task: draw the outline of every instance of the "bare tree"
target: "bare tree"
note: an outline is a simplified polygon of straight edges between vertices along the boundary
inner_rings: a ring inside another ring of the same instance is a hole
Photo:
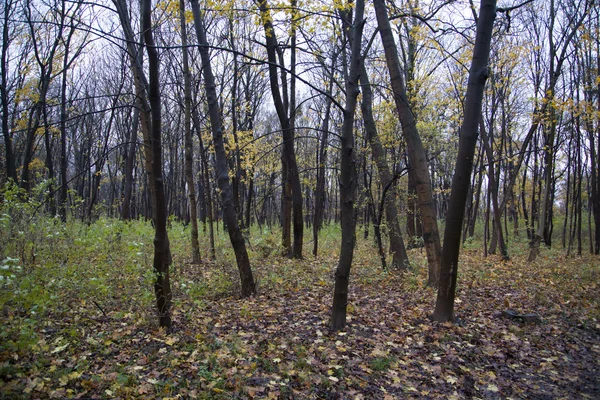
[[[481,0],[480,13],[478,20],[473,56],[469,74],[467,93],[465,101],[465,111],[460,135],[459,150],[453,179],[444,235],[444,245],[442,257],[440,279],[435,310],[432,318],[437,321],[454,321],[454,303],[457,279],[458,261],[461,243],[460,239],[464,217],[466,203],[478,135],[478,128],[481,116],[482,102],[485,85],[489,74],[488,65],[494,21],[496,17],[496,0]]]
[[[215,165],[217,180],[221,194],[224,220],[236,258],[241,281],[242,296],[246,297],[256,294],[256,289],[244,239],[238,223],[229,179],[227,162],[223,139],[223,129],[221,119],[221,114],[217,96],[214,76],[212,71],[211,62],[204,24],[199,5],[197,0],[191,0],[197,38],[202,62],[202,70],[208,105],[215,155]]]
[[[340,171],[341,224],[342,232],[340,254],[335,274],[335,283],[331,321],[331,330],[337,331],[345,327],[346,321],[349,279],[356,237],[355,229],[356,223],[354,210],[357,184],[357,171],[355,162],[355,147],[354,132],[355,112],[358,95],[360,91],[359,82],[362,61],[361,57],[362,37],[364,22],[364,0],[356,0],[354,24],[350,22],[351,13],[347,12],[342,12],[342,18],[346,18],[346,25],[352,29],[345,31],[351,45],[349,72],[345,83],[346,97],[346,104],[344,112],[344,119],[341,132]]]
[[[428,285],[436,286],[439,280],[439,272],[441,249],[437,220],[433,199],[432,187],[426,155],[417,127],[416,121],[409,102],[403,76],[398,58],[397,50],[393,36],[384,0],[374,0],[375,9],[380,36],[383,44],[388,70],[390,74],[391,83],[394,99],[400,120],[404,137],[407,145],[410,165],[409,174],[413,175],[419,203],[423,229],[423,240],[426,248],[429,267]]]

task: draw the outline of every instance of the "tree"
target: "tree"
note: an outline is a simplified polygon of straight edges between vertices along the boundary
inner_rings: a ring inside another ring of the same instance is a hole
[[[2,37],[0,65],[0,74],[1,78],[0,91],[0,99],[2,103],[2,132],[4,140],[6,172],[6,177],[12,179],[16,184],[18,181],[15,157],[13,147],[13,139],[10,131],[9,122],[10,117],[9,106],[10,99],[9,98],[9,50],[11,43],[14,39],[15,28],[10,25],[10,20],[15,12],[15,6],[16,0],[6,0],[2,9],[3,22],[2,20]]]
[[[197,204],[193,174],[193,145],[191,129],[192,88],[191,75],[189,67],[189,59],[187,45],[187,31],[185,13],[185,4],[184,0],[180,0],[179,4],[183,59],[184,93],[184,124],[185,146],[185,176],[189,198],[188,205],[190,210],[191,230],[192,260],[195,264],[200,262],[200,257],[198,235]]]
[[[390,25],[384,0],[374,0],[374,3],[379,31],[385,54],[388,69],[390,76],[393,95],[402,128],[403,135],[407,145],[410,165],[409,174],[412,174],[415,180],[415,186],[419,202],[423,231],[423,240],[426,248],[429,268],[429,275],[428,284],[434,286],[438,284],[439,274],[441,249],[436,214],[433,201],[432,186],[425,151],[417,127],[415,118],[410,107],[406,89],[398,58],[397,50]]]
[[[331,330],[336,331],[345,328],[349,280],[356,237],[355,230],[356,223],[354,210],[357,184],[357,172],[355,162],[354,124],[355,120],[355,112],[359,91],[359,81],[362,61],[361,57],[362,35],[364,24],[364,0],[356,0],[354,23],[350,22],[351,13],[341,12],[342,18],[346,17],[346,26],[352,27],[346,31],[347,38],[350,43],[351,49],[348,78],[345,83],[346,99],[346,105],[344,111],[344,119],[341,132],[340,169],[341,228],[342,232],[340,255],[335,274],[335,283],[331,321]]]
[[[290,255],[294,258],[302,258],[303,233],[304,225],[302,208],[303,204],[302,191],[294,147],[296,103],[295,75],[296,29],[297,22],[296,17],[297,12],[295,0],[291,0],[291,11],[292,17],[290,34],[291,44],[291,77],[290,86],[288,91],[285,69],[281,68],[281,85],[278,74],[278,66],[283,67],[283,50],[278,44],[270,10],[267,0],[257,0],[260,11],[265,34],[270,86],[273,100],[282,131],[283,140],[282,169],[282,179],[284,186],[284,201],[289,192],[286,188],[288,181],[291,188],[294,239]],[[283,216],[283,227],[284,233],[289,225],[289,213],[286,213],[284,203]],[[283,90],[283,97],[280,91],[280,84]],[[284,234],[284,248],[287,240]]]
[[[482,102],[485,85],[489,74],[488,65],[493,27],[496,16],[496,0],[481,0],[480,13],[477,23],[476,35],[472,61],[469,73],[468,87],[465,102],[463,123],[460,134],[459,149],[454,175],[452,182],[452,188],[446,220],[439,286],[433,319],[437,321],[454,321],[454,304],[458,267],[458,261],[461,243],[460,239],[467,197],[478,135],[478,128],[481,116]]]
[[[384,198],[385,209],[390,241],[390,251],[392,254],[392,267],[400,269],[406,269],[409,264],[409,260],[401,233],[399,221],[399,214],[395,203],[396,199],[395,190],[393,189],[394,179],[387,162],[385,158],[385,152],[377,133],[377,128],[373,117],[372,104],[372,92],[367,72],[363,63],[361,66],[360,78],[362,90],[362,96],[361,107],[365,128],[365,132],[371,148],[372,156],[379,172],[381,184],[384,188],[393,188],[390,190],[384,190],[383,194]]]
[[[125,36],[137,90],[139,104],[142,104],[142,128],[145,133],[146,151],[146,165],[152,201],[153,219],[155,228],[153,271],[155,275],[154,289],[160,327],[170,328],[171,324],[171,317],[170,312],[172,295],[170,285],[169,267],[171,263],[171,257],[169,241],[167,230],[167,213],[164,190],[164,184],[162,168],[162,122],[160,89],[159,85],[160,69],[158,54],[152,33],[151,0],[142,0],[141,6],[142,28],[144,32],[144,41],[148,57],[148,64],[149,78],[146,82],[144,71],[138,61],[134,47],[133,33],[130,23],[126,3],[122,0],[113,0],[117,10]]]
[[[223,131],[220,108],[218,104],[214,77],[211,66],[211,62],[204,24],[199,5],[197,0],[191,0],[196,32],[202,63],[202,70],[207,100],[216,161],[215,165],[217,180],[221,194],[224,221],[226,224],[231,243],[234,250],[240,275],[242,295],[244,297],[256,294],[256,289],[245,244],[244,238],[238,224],[233,200],[223,139]]]
[[[548,48],[549,54],[548,79],[545,93],[546,115],[547,121],[544,125],[544,142],[545,156],[544,161],[545,165],[544,172],[544,188],[541,203],[540,201],[539,224],[531,242],[528,260],[533,262],[537,257],[542,240],[546,237],[546,244],[549,245],[550,238],[547,233],[550,224],[549,215],[553,205],[551,201],[554,184],[553,177],[557,128],[557,111],[554,103],[556,87],[561,74],[563,65],[567,57],[568,49],[578,30],[588,16],[594,0],[584,0],[573,5],[573,14],[565,27],[559,34],[559,38],[563,39],[562,45],[555,42],[556,9],[554,0],[551,0],[549,6]]]

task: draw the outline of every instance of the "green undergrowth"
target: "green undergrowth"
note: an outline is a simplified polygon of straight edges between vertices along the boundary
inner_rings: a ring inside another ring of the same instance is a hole
[[[564,331],[571,324],[586,332],[600,329],[598,299],[599,265],[597,257],[566,257],[560,246],[543,250],[536,263],[526,263],[527,243],[524,239],[510,240],[511,261],[502,262],[497,254],[483,258],[482,243],[477,238],[466,241],[460,257],[456,312],[468,325],[430,336],[428,318],[434,305],[435,291],[427,286],[427,260],[424,248],[410,249],[411,267],[405,272],[382,270],[372,232],[365,240],[363,226],[357,229],[357,242],[352,269],[348,310],[349,336],[327,336],[328,316],[340,245],[340,226],[326,226],[319,236],[319,255],[313,258],[311,229],[305,229],[304,259],[292,260],[283,255],[278,227],[254,226],[244,233],[259,294],[253,299],[239,300],[239,276],[227,234],[220,225],[216,235],[216,260],[209,259],[208,235],[200,225],[201,264],[190,263],[190,226],[170,220],[169,234],[173,259],[172,271],[174,335],[168,336],[156,326],[152,265],[154,232],[150,222],[101,218],[90,224],[70,218],[66,224],[37,212],[40,203],[21,200],[18,190],[4,195],[0,216],[0,309],[4,323],[0,330],[0,399],[52,395],[66,398],[85,393],[93,396],[130,398],[171,397],[183,392],[203,398],[250,398],[271,395],[321,398],[343,389],[349,397],[368,389],[369,380],[383,385],[405,379],[397,373],[422,356],[437,359],[452,346],[460,346],[451,351],[471,348],[462,341],[471,340],[492,354],[494,340],[514,340],[529,333],[518,326],[507,331],[492,314],[509,306],[521,313],[535,312]],[[446,385],[453,386],[460,375],[427,378],[436,385],[422,389],[421,396]],[[415,366],[414,374],[440,372],[439,366]],[[353,353],[356,363],[332,355]],[[459,372],[479,368],[476,362],[459,368]],[[414,381],[407,382],[402,392],[419,386]],[[421,352],[431,345],[438,346],[429,355]]]

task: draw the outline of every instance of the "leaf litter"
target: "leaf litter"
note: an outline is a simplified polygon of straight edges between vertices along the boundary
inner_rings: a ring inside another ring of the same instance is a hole
[[[600,398],[600,330],[598,298],[598,259],[589,255],[582,258],[543,258],[532,264],[525,263],[525,256],[516,256],[510,263],[493,256],[486,259],[477,251],[462,250],[456,306],[457,323],[432,323],[429,319],[435,300],[435,291],[425,286],[426,262],[420,250],[412,250],[414,269],[406,273],[382,271],[368,242],[359,244],[351,277],[347,329],[334,333],[328,331],[336,251],[316,259],[292,260],[272,256],[254,263],[261,290],[255,298],[239,299],[235,294],[234,273],[229,290],[200,297],[186,290],[184,282],[201,282],[225,267],[217,264],[185,265],[174,272],[174,330],[168,333],[154,326],[151,315],[142,318],[138,312],[119,307],[119,298],[102,305],[74,299],[71,307],[55,310],[33,323],[35,342],[24,348],[1,346],[0,358],[0,398],[180,398],[221,399],[288,398],[322,399],[471,398],[495,399],[506,398]],[[520,312],[537,313],[543,322],[532,324],[501,318],[506,305]],[[5,323],[25,329],[23,313],[8,303],[3,306]],[[2,328],[3,339],[18,344],[15,330]]]

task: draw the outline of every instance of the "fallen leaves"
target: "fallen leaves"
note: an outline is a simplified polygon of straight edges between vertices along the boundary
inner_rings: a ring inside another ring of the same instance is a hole
[[[22,394],[36,398],[56,397],[193,398],[329,398],[375,399],[412,398],[600,397],[597,377],[600,357],[597,259],[563,260],[564,264],[549,266],[542,261],[531,265],[516,257],[510,265],[482,259],[478,253],[466,251],[461,261],[459,292],[456,311],[461,323],[432,324],[428,318],[435,299],[433,289],[423,286],[425,270],[403,274],[385,273],[373,258],[370,243],[359,242],[350,290],[349,323],[345,331],[330,334],[331,273],[335,251],[323,258],[302,260],[268,259],[256,265],[257,276],[267,277],[259,296],[241,300],[225,292],[218,296],[202,296],[193,291],[207,288],[193,282],[224,276],[221,265],[205,264],[202,270],[182,270],[172,276],[175,284],[174,331],[167,333],[154,327],[151,313],[144,319],[133,305],[119,308],[117,299],[101,303],[106,316],[90,301],[73,298],[73,308],[55,310],[32,323],[35,329],[25,323],[25,314],[10,308],[11,324],[19,323],[20,331],[1,330],[6,340],[0,355],[0,373],[3,395]],[[543,316],[544,323],[532,326],[497,316],[507,300],[519,313],[534,312]],[[31,346],[18,350],[19,338],[33,338]],[[415,264],[424,263],[418,250],[412,251]]]

